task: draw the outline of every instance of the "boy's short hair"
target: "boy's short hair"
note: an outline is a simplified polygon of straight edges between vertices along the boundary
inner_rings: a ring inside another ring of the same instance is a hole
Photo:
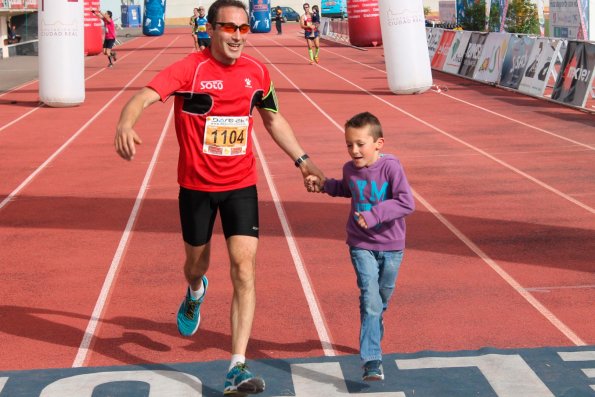
[[[107,12],[106,10],[106,14],[111,18],[112,18],[112,12],[108,10]]]
[[[222,21],[215,21],[218,16],[219,9],[227,7],[234,7],[238,8],[243,9],[248,18],[248,12],[245,5],[242,1],[238,0],[216,0],[209,8],[207,16],[207,20],[209,24],[210,24],[214,27],[215,22],[220,22]],[[228,21],[223,21],[224,22]]]
[[[370,130],[371,134],[375,141],[383,137],[383,133],[381,125],[377,117],[372,114],[368,112],[362,112],[354,116],[345,123],[345,129],[352,128],[361,128],[366,126],[370,126]]]

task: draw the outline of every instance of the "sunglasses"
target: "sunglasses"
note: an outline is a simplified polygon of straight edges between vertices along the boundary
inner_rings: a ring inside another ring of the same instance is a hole
[[[231,33],[231,34],[235,33],[235,31],[239,30],[240,34],[246,34],[248,33],[250,29],[250,25],[248,24],[237,25],[233,23],[229,22],[215,22],[215,24],[220,26],[221,30],[227,33]]]

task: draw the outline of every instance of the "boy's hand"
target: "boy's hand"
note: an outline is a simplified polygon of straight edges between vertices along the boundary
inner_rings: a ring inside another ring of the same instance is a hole
[[[367,229],[368,227],[368,226],[362,214],[358,212],[355,212],[355,217],[356,215],[358,225],[364,229]]]

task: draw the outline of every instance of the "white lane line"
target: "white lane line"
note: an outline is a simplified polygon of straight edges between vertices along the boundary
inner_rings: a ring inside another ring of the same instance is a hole
[[[1,93],[0,92],[0,97],[19,90],[38,81],[37,79],[26,82],[21,85],[13,88],[5,92]]]
[[[9,122],[0,128],[0,132],[21,120],[25,118],[43,106],[45,104],[41,103],[35,107],[17,118]],[[127,57],[135,52],[139,49],[144,47],[158,39],[156,38],[152,40],[139,47],[135,50],[128,53],[120,58],[120,61],[124,60]],[[38,81],[37,79],[19,87],[0,95],[0,97],[10,92],[16,91],[21,88],[34,83]],[[104,67],[86,78],[85,77],[85,81],[89,80],[94,77],[106,70]]]
[[[529,124],[519,120],[494,111],[464,100],[445,93],[442,91],[440,92],[432,91],[445,96],[454,100],[476,108],[494,115],[503,118],[512,122],[520,124],[526,127],[549,135],[576,145],[584,147],[591,150],[595,150],[595,146],[580,142],[539,127]],[[386,71],[345,56],[330,50],[325,51],[363,66],[380,72],[386,74]]]
[[[540,313],[556,328],[563,334],[573,343],[578,346],[585,346],[586,342],[584,341],[566,325],[524,288],[510,275],[503,269],[490,257],[477,246],[473,241],[457,228],[449,221],[437,210],[433,206],[414,190],[415,197],[443,224],[458,238],[492,269],[508,284],[520,295]]]
[[[414,196],[419,201],[444,225],[461,241],[491,268],[509,285],[530,304],[542,315],[557,329],[573,343],[578,346],[583,346],[587,344],[565,324],[526,290],[510,275],[505,271],[491,258],[484,252],[469,238],[457,228],[449,221],[425,199],[414,190]],[[261,56],[265,59],[277,70],[281,73],[277,67],[257,49]],[[302,92],[303,96],[318,109],[321,108],[314,104],[311,98]],[[381,99],[354,84],[352,84],[361,90],[379,99]],[[335,122],[333,123],[343,134],[343,128]],[[282,74],[292,85],[297,86],[288,77]],[[324,117],[330,118],[327,113],[323,112]],[[423,123],[429,125],[424,121],[412,116]],[[292,49],[287,50],[295,53]],[[296,53],[298,57],[302,56]]]
[[[595,285],[568,285],[566,286],[553,286],[535,287],[525,288],[526,291],[535,292],[548,292],[560,290],[579,289],[595,289]]]
[[[324,352],[325,356],[334,356],[336,355],[321,311],[314,292],[305,266],[301,257],[299,249],[295,240],[283,208],[281,200],[277,192],[275,184],[269,169],[268,164],[258,142],[255,132],[253,131],[253,138],[254,146],[258,154],[268,186],[284,232],[294,264],[310,310],[316,330]]]
[[[32,173],[14,190],[0,203],[0,210],[4,207],[17,196],[19,192],[23,189],[41,172],[63,151],[94,121],[140,76],[154,61],[180,37],[176,36],[170,44],[162,50],[152,59],[109,101],[91,118],[77,131],[59,148],[47,159]]]
[[[160,138],[157,144],[134,204],[124,231],[110,266],[83,337],[72,366],[73,368],[80,367],[84,365],[98,324],[100,320],[108,297],[111,291],[113,282],[117,274],[126,247],[136,221],[139,209],[144,197],[162,146],[173,117],[173,105],[172,103],[168,117],[162,130]]]

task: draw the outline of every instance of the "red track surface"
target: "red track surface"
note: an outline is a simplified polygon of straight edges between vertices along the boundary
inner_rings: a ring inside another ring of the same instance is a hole
[[[393,301],[386,318],[387,330],[383,344],[385,352],[578,345],[595,343],[595,325],[592,321],[595,290],[595,120],[594,115],[436,72],[433,82],[449,90],[399,97],[388,92],[381,49],[360,50],[325,44],[318,67],[307,64],[305,45],[290,23],[284,35],[251,34],[247,51],[266,62],[276,86],[282,110],[310,155],[328,176],[338,177],[347,156],[341,126],[350,116],[367,109],[383,122],[389,152],[400,156],[416,194],[418,209],[408,220],[408,247]],[[174,318],[185,287],[182,273],[183,249],[179,231],[175,171],[178,150],[172,123],[167,123],[172,103],[154,105],[136,126],[144,141],[132,163],[117,158],[112,145],[116,119],[128,98],[162,68],[191,51],[192,44],[185,30],[170,29],[163,37],[134,39],[121,47],[116,68],[105,69],[105,57],[87,58],[86,103],[74,109],[37,108],[37,83],[28,85],[0,97],[0,346],[0,370],[149,363],[204,361],[228,358],[230,285],[223,236],[216,229],[208,295],[199,334],[189,339],[178,336]],[[307,193],[292,162],[275,146],[257,117],[256,128],[260,162],[261,238],[258,259],[258,305],[249,358],[318,356],[358,353],[358,293],[344,240],[348,201]],[[319,337],[327,331],[332,346],[324,351]],[[310,284],[313,296],[308,300],[303,284]],[[322,321],[317,324],[312,315],[319,309]],[[301,264],[307,277],[300,281]],[[296,246],[293,257],[287,241]]]

